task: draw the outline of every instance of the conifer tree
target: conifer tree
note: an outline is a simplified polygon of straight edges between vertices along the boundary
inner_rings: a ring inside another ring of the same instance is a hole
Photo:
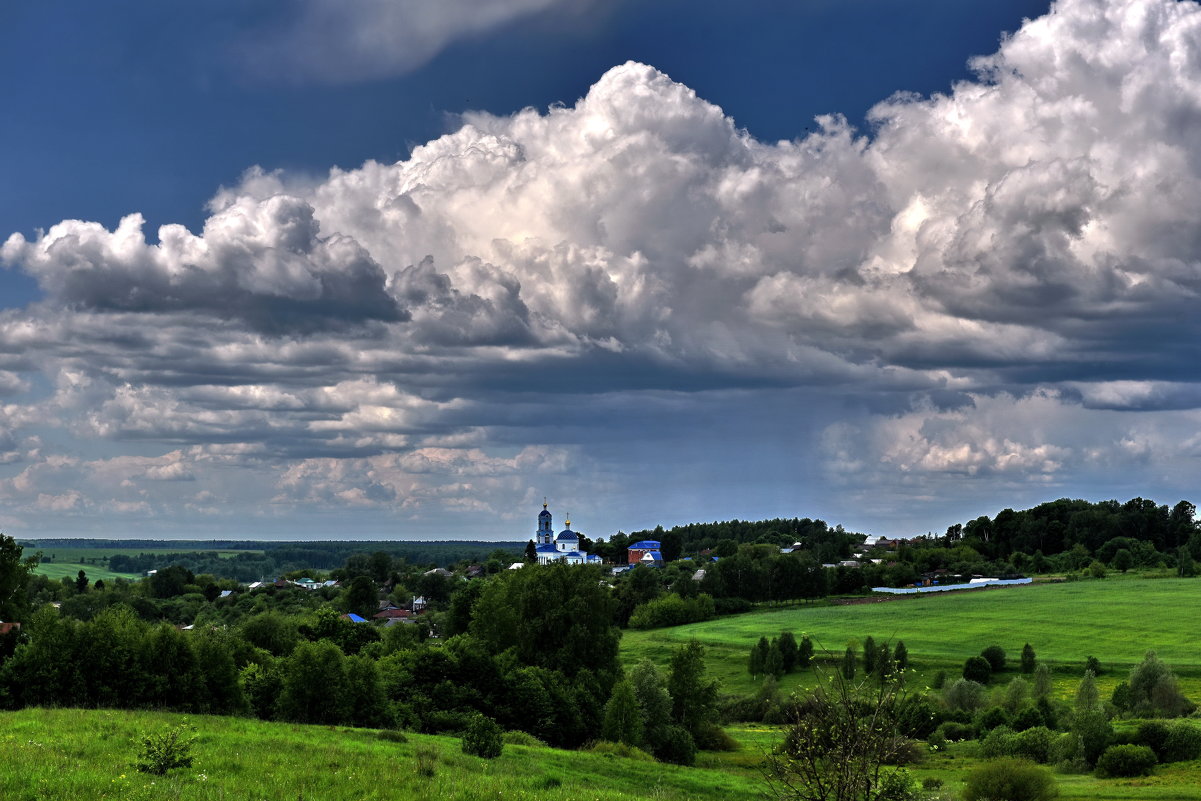
[[[784,672],[784,665],[778,639],[773,639],[764,666],[764,673],[765,673],[778,679]]]
[[[782,662],[783,673],[791,673],[796,667],[799,654],[798,645],[792,632],[784,631],[778,639],[778,646]]]
[[[798,647],[797,667],[802,668],[808,667],[812,659],[814,649],[812,642],[809,637],[805,636],[802,639]]]
[[[757,677],[763,673],[764,665],[764,660],[758,644],[752,646],[749,652],[748,665],[748,671],[752,677]]]
[[[895,669],[901,671],[908,668],[909,661],[907,649],[902,640],[897,642],[895,649],[893,658]]]
[[[768,655],[771,649],[770,643],[764,635],[752,649],[749,662],[749,670],[752,676],[758,676],[763,674],[766,666]]]
[[[1020,661],[1021,668],[1021,672],[1026,675],[1033,674],[1036,664],[1036,655],[1034,650],[1030,643],[1026,643],[1022,649]]]
[[[877,649],[876,660],[875,673],[882,681],[890,676],[894,671],[894,665],[891,647],[886,642]]]
[[[854,651],[852,647],[848,646],[844,654],[842,669],[842,675],[846,680],[850,680],[854,678],[856,670],[856,659]]]
[[[876,644],[872,636],[868,636],[865,640],[863,646],[863,666],[865,674],[871,674],[875,671],[877,652]]]

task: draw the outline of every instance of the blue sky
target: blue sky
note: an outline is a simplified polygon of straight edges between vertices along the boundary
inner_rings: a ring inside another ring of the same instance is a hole
[[[224,0],[189,6],[132,0],[89,3],[0,4],[0,176],[0,526],[18,536],[527,537],[543,495],[591,535],[699,520],[813,515],[870,533],[911,534],[1061,496],[1189,498],[1200,452],[1195,315],[1201,231],[1192,211],[1201,194],[1199,6],[1178,0],[721,2]]]

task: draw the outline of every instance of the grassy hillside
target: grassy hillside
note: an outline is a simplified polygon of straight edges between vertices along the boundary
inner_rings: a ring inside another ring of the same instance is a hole
[[[729,730],[745,747],[733,753],[701,753],[697,768],[684,768],[590,752],[571,752],[548,748],[507,745],[501,757],[491,761],[461,754],[457,738],[407,734],[403,744],[383,739],[373,730],[270,723],[245,719],[106,710],[27,710],[0,714],[0,797],[8,801],[69,801],[105,799],[128,801],[224,801],[228,799],[295,799],[307,801],[483,801],[631,801],[638,799],[685,801],[764,799],[757,769],[763,752],[779,740],[780,730],[762,726],[735,727]],[[1201,761],[1160,766],[1152,777],[1127,780],[1100,780],[1088,775],[1055,775],[1063,799],[1094,799],[1098,801],[1193,801],[1201,784]],[[133,769],[141,734],[161,731],[182,721],[195,727],[194,765],[158,778]],[[952,794],[961,790],[963,779],[979,763],[971,744],[959,744],[909,770],[915,778],[939,777]],[[422,751],[434,769],[431,777],[418,772]]]
[[[682,768],[594,753],[508,745],[500,758],[490,761],[462,754],[456,738],[407,734],[408,743],[386,742],[373,730],[291,725],[234,718],[195,716],[186,719],[197,733],[194,767],[174,770],[167,777],[153,777],[133,770],[138,736],[180,723],[184,716],[149,712],[32,709],[0,714],[0,797],[8,801],[46,801],[176,799],[182,801],[240,799],[304,799],[308,801],[355,801],[409,799],[413,801],[473,801],[477,799],[628,801],[632,799],[759,799],[754,757],[746,767],[733,761],[718,762],[721,768]],[[420,750],[430,752],[434,776],[422,776],[417,769]]]
[[[914,665],[924,677],[941,668],[956,674],[965,659],[996,643],[1002,646],[1015,666],[1024,643],[1030,642],[1039,657],[1061,671],[1065,681],[1078,679],[1086,657],[1094,654],[1108,671],[1100,678],[1103,690],[1119,680],[1152,648],[1182,677],[1183,688],[1196,700],[1201,701],[1201,650],[1196,649],[1195,622],[1201,603],[1201,579],[1143,579],[1132,575],[1099,580],[990,589],[957,594],[912,596],[873,603],[768,609],[670,629],[625,632],[622,643],[623,658],[629,665],[644,657],[664,665],[672,648],[694,637],[708,648],[709,669],[728,691],[751,692],[755,685],[745,670],[748,650],[762,636],[774,636],[785,630],[808,635],[820,646],[840,655],[849,643],[860,644],[865,637],[904,641]],[[789,676],[784,683],[786,689],[803,679]]]

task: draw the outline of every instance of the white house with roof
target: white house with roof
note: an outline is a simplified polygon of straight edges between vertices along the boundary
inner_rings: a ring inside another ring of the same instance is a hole
[[[538,528],[535,535],[535,551],[538,563],[543,565],[559,561],[571,564],[599,564],[603,561],[599,556],[590,554],[580,548],[580,533],[571,530],[571,520],[566,521],[564,530],[555,535],[552,526],[552,516],[544,502],[542,511],[538,514]]]

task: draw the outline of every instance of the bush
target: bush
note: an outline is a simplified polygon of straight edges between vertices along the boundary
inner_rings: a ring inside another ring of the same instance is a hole
[[[1058,791],[1053,778],[1049,770],[1026,761],[1013,759],[1000,759],[983,765],[976,769],[968,776],[963,795],[964,801],[1048,801],[1058,796]]]
[[[984,649],[981,653],[981,657],[985,659],[989,664],[991,671],[995,673],[1004,670],[1006,663],[1006,653],[1003,648],[997,645],[993,645]]]
[[[1157,761],[1155,754],[1149,747],[1140,745],[1115,745],[1106,749],[1097,761],[1096,774],[1101,778],[1144,776],[1151,773]]]
[[[1038,726],[1023,731],[1015,735],[1016,743],[1016,755],[1044,765],[1052,761],[1054,744],[1056,739],[1056,734],[1046,727]]]
[[[659,740],[655,754],[660,760],[676,764],[688,766],[694,764],[697,750],[694,740],[687,730],[682,727],[673,725],[666,727],[663,735]]]
[[[1070,732],[1064,732],[1053,738],[1050,755],[1050,761],[1058,765],[1067,772],[1079,772],[1087,769],[1082,757],[1083,747],[1079,736]]]
[[[196,737],[190,735],[191,727],[181,724],[159,733],[143,736],[142,743],[135,766],[138,771],[160,776],[165,775],[170,769],[192,766],[193,758],[190,753]]]
[[[502,737],[502,741],[506,744],[533,747],[545,747],[547,744],[533,735],[523,731],[515,730],[505,732]]]
[[[921,795],[918,784],[904,769],[882,775],[877,796],[880,801],[919,801]]]
[[[1159,760],[1162,761],[1166,743],[1170,732],[1169,726],[1165,723],[1160,721],[1145,721],[1138,726],[1136,733],[1129,744],[1144,745],[1151,749]]]
[[[738,614],[750,611],[753,607],[753,603],[746,599],[738,597],[725,597],[714,599],[714,609],[715,613],[721,615]]]
[[[490,759],[500,756],[503,750],[503,733],[500,727],[492,720],[482,715],[476,715],[471,721],[461,740],[461,746],[464,753]]]
[[[383,729],[377,732],[377,737],[382,740],[397,743],[408,743],[408,736],[403,732],[393,729]]]
[[[990,679],[992,671],[990,663],[984,657],[976,656],[966,660],[962,674],[965,680],[971,681],[981,684],[986,684]]]
[[[993,706],[981,714],[978,721],[980,729],[986,731],[994,729],[1000,726],[1004,726],[1008,727],[1011,722],[1010,716],[1006,710],[998,706]]]
[[[927,696],[921,695],[909,695],[902,699],[895,708],[895,714],[897,727],[900,733],[907,737],[923,739],[933,732],[940,722],[939,710]]]
[[[962,710],[968,712],[973,712],[983,706],[985,693],[985,689],[981,683],[967,679],[958,679],[943,687],[943,699],[948,708],[952,710]]]
[[[1123,712],[1127,711],[1131,705],[1131,692],[1129,684],[1123,681],[1118,684],[1114,689],[1111,696],[1111,703],[1118,711]]]
[[[435,774],[435,770],[438,759],[438,752],[436,748],[428,745],[420,745],[414,750],[415,762],[415,772],[420,776],[428,778],[432,778]]]
[[[616,743],[605,741],[599,741],[589,746],[588,750],[591,752],[613,757],[643,761],[654,762],[655,758],[649,753],[641,749],[622,743]]]
[[[991,759],[1003,757],[1017,757],[1018,746],[1017,735],[1006,726],[998,726],[988,733],[981,741],[981,754],[985,757]]]
[[[891,753],[882,763],[897,766],[920,764],[926,758],[926,750],[921,741],[899,738],[895,743]]]
[[[706,724],[698,728],[694,741],[699,749],[710,751],[736,751],[741,748],[741,744],[721,727],[715,724]]]
[[[940,669],[936,674],[931,684],[931,689],[942,690],[947,680],[946,672]]]
[[[715,607],[713,598],[705,593],[691,598],[682,598],[672,592],[664,596],[647,602],[636,607],[630,616],[628,625],[632,628],[643,629],[666,627],[708,620],[715,616]]]
[[[976,731],[974,727],[969,724],[965,724],[952,721],[948,721],[941,724],[935,733],[947,741],[961,741],[974,739],[976,735]]]
[[[1201,730],[1184,722],[1178,722],[1171,727],[1163,747],[1163,752],[1156,752],[1160,762],[1173,762],[1191,760],[1201,757]]]
[[[1044,726],[1046,722],[1042,713],[1036,706],[1029,706],[1024,708],[1016,715],[1015,715],[1011,724],[1015,731],[1024,731],[1036,727]]]

